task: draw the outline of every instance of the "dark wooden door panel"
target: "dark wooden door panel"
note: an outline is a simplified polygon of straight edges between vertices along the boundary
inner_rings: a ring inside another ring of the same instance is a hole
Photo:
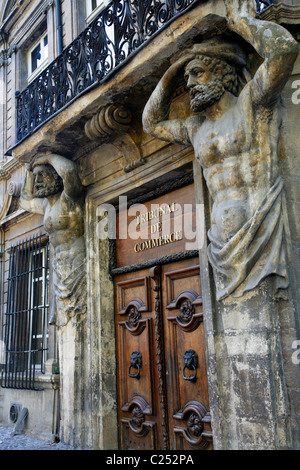
[[[171,449],[199,449],[211,446],[211,435],[205,350],[205,344],[203,322],[203,314],[199,267],[196,259],[164,266],[162,274],[165,346],[166,350],[166,362],[167,368],[170,440]]]
[[[156,431],[157,427],[155,423],[149,421],[147,422],[144,417],[140,412],[139,408],[133,409],[132,418],[121,418],[121,448],[125,450],[153,450],[157,449],[157,444]]]
[[[130,320],[130,314],[129,310],[134,308],[140,312],[148,312],[152,310],[149,304],[150,298],[150,293],[149,276],[147,275],[130,278],[127,275],[125,279],[116,283],[117,295],[117,314],[122,315],[129,315]]]
[[[151,288],[151,281],[148,269],[134,274],[127,274],[116,278],[116,329],[117,353],[118,411],[119,415],[121,448],[126,449],[159,449],[161,438],[161,415],[157,387],[158,382],[156,364],[155,311],[153,310],[154,304]]]
[[[152,362],[150,346],[152,340],[150,330],[150,319],[144,319],[139,322],[139,327],[132,333],[128,327],[128,322],[119,322],[118,326],[119,330],[118,336],[119,344],[119,358],[118,362],[119,368],[119,374],[122,379],[119,384],[120,390],[120,402],[121,410],[128,411],[128,407],[133,397],[140,396],[144,399],[147,404],[147,408],[143,409],[143,413],[151,414],[153,410],[152,383],[152,377],[153,373],[151,369]]]
[[[116,292],[116,318],[118,402],[118,408],[120,428],[120,444],[123,449],[199,449],[212,447],[212,436],[210,422],[203,322],[202,300],[199,270],[196,258],[166,265],[161,268],[153,268],[120,276],[115,280]]]

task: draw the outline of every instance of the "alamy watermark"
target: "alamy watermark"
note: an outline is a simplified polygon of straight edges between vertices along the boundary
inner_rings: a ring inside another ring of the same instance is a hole
[[[292,103],[296,105],[300,104],[300,80],[294,80],[292,83],[292,89],[296,89],[295,90],[292,94]]]
[[[298,365],[300,364],[300,341],[298,340],[294,340],[292,344],[292,349],[296,349],[295,350],[292,354],[292,360],[293,364]]]
[[[111,239],[125,240],[129,239],[133,241],[133,252],[138,253],[150,249],[176,242],[183,239],[185,250],[198,250],[203,247],[204,239],[204,204],[181,204],[176,202],[157,204],[151,204],[150,207],[143,204],[134,204],[128,207],[127,196],[120,196],[118,216],[115,206],[108,204],[102,204],[98,206],[96,213],[100,220],[97,225],[97,237],[102,240]]]

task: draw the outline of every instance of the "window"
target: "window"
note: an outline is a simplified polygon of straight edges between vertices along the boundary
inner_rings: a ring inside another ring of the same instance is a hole
[[[86,0],[86,10],[87,22],[89,22],[93,19],[94,19],[97,14],[106,6],[108,5],[109,1],[110,0]]]
[[[41,70],[47,64],[48,58],[48,36],[46,32],[34,45],[28,52],[28,77],[29,81],[33,80]]]
[[[48,289],[49,269],[48,246],[43,246],[41,236],[37,236],[32,239],[23,241],[11,247],[9,265],[9,271],[7,295],[7,305],[5,317],[5,364],[1,378],[1,386],[5,388],[36,389],[35,379],[37,372],[44,372],[44,365],[47,358],[48,318]]]

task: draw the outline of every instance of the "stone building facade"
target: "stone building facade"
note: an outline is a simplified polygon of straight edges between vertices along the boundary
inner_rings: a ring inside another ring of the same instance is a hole
[[[0,91],[1,95],[0,168],[0,283],[0,364],[1,370],[0,423],[21,427],[28,434],[59,439],[77,449],[216,449],[300,449],[299,399],[299,255],[299,152],[300,60],[298,56],[300,33],[300,0],[250,2],[239,9],[238,2],[198,0],[145,2],[121,0],[9,0],[0,6]],[[215,79],[215,90],[204,88]]]

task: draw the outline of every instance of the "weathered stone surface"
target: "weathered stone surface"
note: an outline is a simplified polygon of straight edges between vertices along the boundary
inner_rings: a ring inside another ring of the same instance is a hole
[[[102,106],[117,100],[129,104],[137,121],[150,90],[168,66],[172,55],[176,58],[185,50],[186,45],[200,36],[211,37],[221,32],[226,33],[227,23],[224,18],[217,22],[212,16],[200,19],[209,13],[226,14],[221,1],[199,3],[197,7],[178,19],[119,70],[115,80],[109,80],[75,101],[12,151],[19,160],[28,161],[35,155],[50,151],[60,153],[77,161],[83,184],[88,187],[89,200],[86,205],[88,292],[88,314],[86,331],[83,323],[76,337],[71,320],[64,328],[65,356],[84,355],[85,359],[77,371],[76,380],[86,392],[86,396],[78,395],[76,404],[71,402],[62,407],[77,410],[74,419],[66,415],[62,418],[65,425],[64,436],[83,448],[104,449],[117,448],[116,392],[115,373],[113,284],[109,276],[109,250],[107,244],[96,239],[96,204],[116,199],[129,191],[138,195],[143,191],[152,189],[156,177],[163,181],[178,174],[183,164],[190,163],[194,159],[191,147],[183,148],[180,144],[167,144],[149,136],[142,135],[141,155],[147,160],[141,171],[124,174],[127,157],[120,138],[117,148],[113,139],[101,147],[89,142],[84,133],[84,125]],[[218,302],[208,309],[208,297],[214,297],[214,289],[203,282],[203,275],[207,278],[206,253],[200,253],[200,260],[203,289],[210,389],[210,404],[213,422],[215,448],[251,448],[286,447],[288,420],[284,421],[287,407],[284,393],[280,393],[283,375],[286,381],[290,400],[293,432],[298,435],[294,445],[299,447],[299,391],[299,365],[292,364],[292,340],[297,338],[297,312],[289,302],[271,303],[271,314],[280,317],[276,329],[270,320],[269,307],[264,286],[255,289],[255,293],[227,301]],[[299,254],[299,167],[298,163],[299,143],[298,120],[299,109],[291,104],[291,96],[294,91],[291,79],[285,87],[283,117],[280,139],[285,138],[279,153],[279,174],[283,178],[286,190],[282,200],[286,199],[290,232],[288,242],[290,292],[296,305],[299,298],[298,280],[300,271]],[[186,118],[192,114],[185,106],[186,93],[182,98],[182,105],[171,107],[169,118]],[[256,70],[256,58],[251,61],[247,58],[249,69]],[[14,224],[12,237],[20,233],[20,224]],[[83,341],[82,348],[73,349],[73,341]],[[270,339],[275,343],[281,339],[276,355]],[[294,70],[294,80],[299,78],[299,64]],[[200,173],[194,172],[197,186],[201,177]],[[280,367],[281,353],[284,361],[284,375]],[[255,211],[259,202],[253,197]],[[274,379],[279,384],[276,390]],[[79,414],[84,407],[84,416]],[[271,403],[275,411],[272,416]],[[276,443],[273,435],[277,432]]]
[[[264,61],[252,77],[245,71],[246,59],[238,45],[219,35],[188,48],[171,66],[163,76],[146,105],[143,116],[144,130],[162,140],[193,145],[196,157],[201,165],[213,203],[211,214],[211,227],[208,233],[209,241],[208,256],[214,272],[217,299],[214,335],[216,368],[218,379],[220,421],[222,430],[220,448],[266,449],[288,448],[290,444],[287,393],[282,365],[283,356],[279,327],[279,310],[273,296],[284,298],[288,285],[286,250],[286,231],[284,227],[283,182],[278,167],[278,154],[281,120],[280,95],[290,76],[299,50],[297,43],[284,28],[254,18],[254,2],[225,1],[229,28],[251,44]],[[195,113],[186,119],[178,115],[170,120],[169,109],[172,93],[180,76],[184,75],[190,93],[191,109]]]
[[[53,263],[55,294],[51,308],[50,323],[54,323],[59,327],[66,325],[73,316],[84,316],[86,309],[85,251],[84,230],[84,206],[83,189],[77,173],[75,164],[61,156],[52,154],[41,157],[32,163],[32,170],[27,171],[27,177],[22,191],[21,206],[28,211],[44,215],[44,226],[49,235],[50,243],[54,250],[54,256]]]
[[[28,211],[39,214],[44,215],[44,227],[48,234],[53,254],[52,260],[54,293],[52,300],[50,315],[50,322],[58,327],[59,356],[61,384],[61,402],[62,424],[61,436],[64,442],[75,446],[79,444],[80,438],[76,428],[81,426],[81,402],[84,389],[81,384],[81,380],[84,376],[84,350],[86,334],[85,329],[87,302],[84,224],[84,197],[83,188],[77,173],[76,165],[71,161],[59,155],[50,154],[35,160],[28,169],[21,195],[21,206]]]
[[[209,256],[216,278],[217,298],[221,300],[232,294],[238,296],[256,287],[263,279],[271,274],[277,276],[277,290],[286,289],[288,284],[284,248],[284,231],[281,213],[282,181],[278,174],[278,146],[279,132],[278,101],[281,91],[289,77],[298,52],[298,46],[289,33],[276,25],[271,26],[248,16],[239,21],[243,12],[228,8],[232,28],[253,44],[265,61],[238,96],[238,77],[246,63],[244,55],[239,46],[220,36],[208,40],[194,46],[169,68],[153,93],[144,111],[144,127],[150,133],[161,139],[184,143],[192,143],[196,155],[204,169],[204,175],[213,200],[212,224],[208,234],[210,239]],[[190,93],[192,110],[197,113],[186,119],[166,120],[171,93],[180,73],[184,73]],[[268,52],[273,42],[273,53]]]

